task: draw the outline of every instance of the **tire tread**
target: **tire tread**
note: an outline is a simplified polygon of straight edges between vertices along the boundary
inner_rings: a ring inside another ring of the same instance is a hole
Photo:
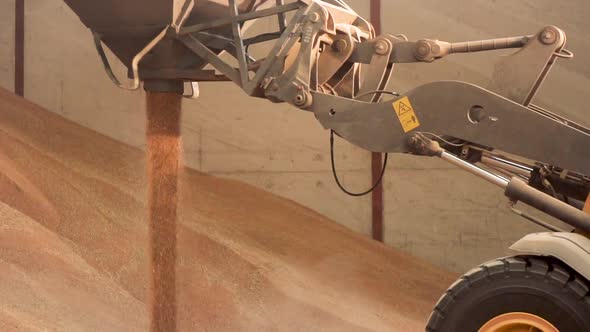
[[[453,306],[458,301],[469,292],[469,290],[473,285],[483,283],[493,283],[496,278],[508,278],[516,273],[521,273],[530,278],[544,278],[549,282],[557,284],[564,288],[563,290],[578,298],[581,303],[590,305],[590,283],[575,272],[567,268],[560,262],[547,258],[519,256],[511,257],[493,260],[469,271],[455,282],[448,289],[441,297],[437,303],[429,319],[426,327],[426,331],[431,332],[437,332],[441,330],[448,312]]]

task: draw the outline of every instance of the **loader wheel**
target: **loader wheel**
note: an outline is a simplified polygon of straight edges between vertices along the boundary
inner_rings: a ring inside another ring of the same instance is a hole
[[[492,261],[470,271],[452,285],[438,302],[427,324],[426,331],[431,332],[572,332],[590,331],[590,302],[588,282],[559,261],[549,258],[527,257],[518,256]]]

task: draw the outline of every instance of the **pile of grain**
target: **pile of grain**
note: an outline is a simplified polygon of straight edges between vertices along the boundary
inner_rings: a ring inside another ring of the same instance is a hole
[[[297,204],[241,183],[214,178],[184,168],[180,173],[179,188],[177,280],[176,289],[179,329],[183,331],[307,330],[342,331],[368,330],[389,331],[421,331],[434,302],[455,277],[409,256],[364,238]],[[0,89],[0,202],[0,247],[0,279],[0,326],[28,328],[48,327],[55,330],[79,331],[98,330],[143,331],[147,329],[148,275],[149,260],[146,206],[146,161],[144,152],[117,142],[65,120]]]

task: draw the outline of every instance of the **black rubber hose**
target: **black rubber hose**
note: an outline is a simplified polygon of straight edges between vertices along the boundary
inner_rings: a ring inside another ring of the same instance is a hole
[[[384,159],[381,172],[379,177],[376,181],[371,188],[363,192],[358,193],[354,193],[346,189],[341,183],[337,174],[335,163],[334,146],[334,139],[335,133],[332,129],[330,132],[330,148],[331,164],[333,176],[339,188],[346,194],[350,196],[356,197],[360,197],[365,196],[371,193],[380,185],[382,181],[387,167],[388,157],[389,156],[386,152]]]

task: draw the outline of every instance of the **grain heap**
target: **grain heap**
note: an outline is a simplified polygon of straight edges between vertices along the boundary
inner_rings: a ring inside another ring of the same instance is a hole
[[[0,330],[36,330],[47,327],[51,330],[84,331],[92,330],[145,331],[148,325],[149,251],[146,207],[147,187],[145,153],[75,124],[0,89],[0,268]],[[178,326],[180,331],[313,330],[320,328],[325,331],[421,331],[433,304],[455,276],[419,260],[358,235],[295,203],[241,183],[210,177],[188,169],[180,169],[178,192],[176,294],[178,306]]]

